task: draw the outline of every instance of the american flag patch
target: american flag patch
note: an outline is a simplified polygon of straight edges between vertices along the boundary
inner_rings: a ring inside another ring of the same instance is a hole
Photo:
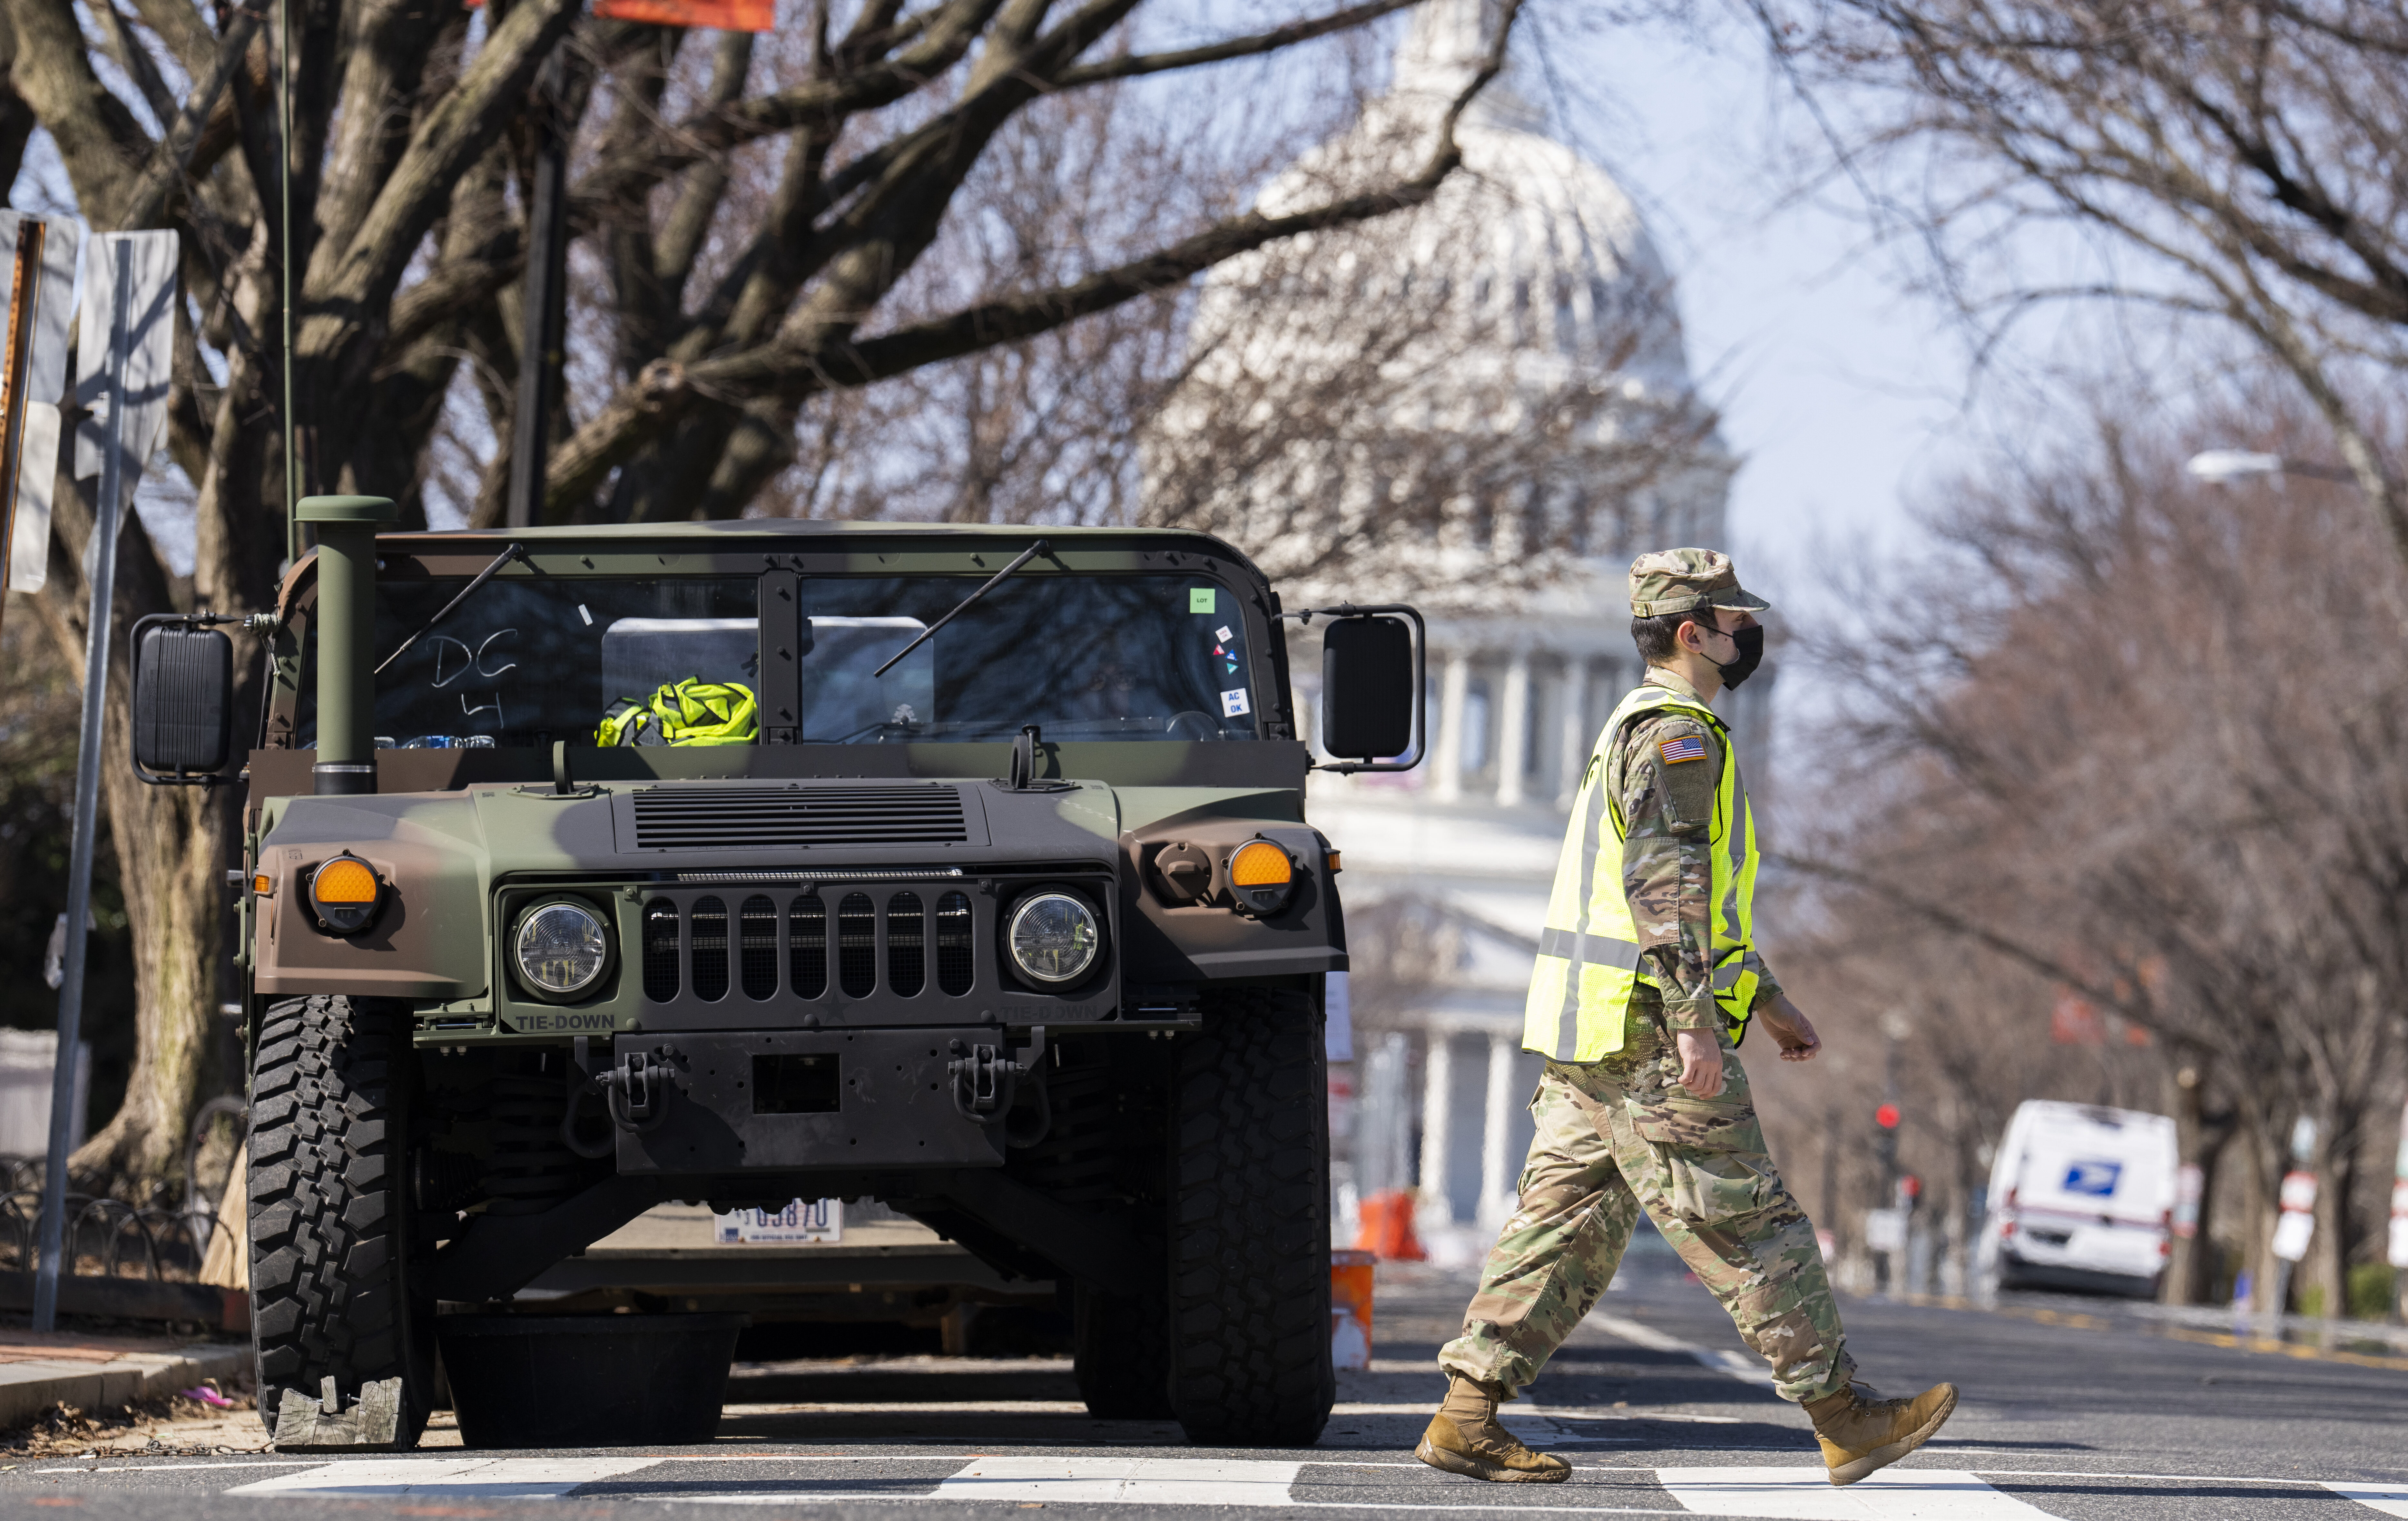
[[[1666,740],[1659,744],[1659,754],[1666,764],[1706,759],[1707,752],[1703,735],[1688,734]]]

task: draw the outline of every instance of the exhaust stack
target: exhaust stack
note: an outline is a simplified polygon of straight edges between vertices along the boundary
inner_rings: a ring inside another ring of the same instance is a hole
[[[312,496],[297,503],[295,519],[317,533],[317,759],[313,770],[317,795],[373,794],[378,787],[374,743],[374,624],[377,531],[398,519],[393,500],[367,496]]]

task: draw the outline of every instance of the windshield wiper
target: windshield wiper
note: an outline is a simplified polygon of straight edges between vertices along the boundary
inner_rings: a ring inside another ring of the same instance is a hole
[[[375,668],[374,675],[380,675],[419,640],[442,621],[482,587],[507,563],[514,560],[524,561],[527,553],[523,544],[513,543],[498,557],[485,567],[457,594],[420,628],[408,635],[395,650]]]
[[[873,672],[873,677],[881,676],[956,617],[984,597],[997,585],[1019,570],[1031,560],[1041,555],[1051,556],[1050,541],[1040,538],[941,618],[925,628],[900,650]]]

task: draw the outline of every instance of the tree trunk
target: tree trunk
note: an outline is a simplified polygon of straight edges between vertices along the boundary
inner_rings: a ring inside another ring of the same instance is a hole
[[[137,992],[136,1052],[123,1103],[112,1120],[76,1153],[75,1166],[112,1168],[144,1177],[179,1176],[186,1130],[197,1103],[220,1091],[223,1083],[211,1023],[220,996],[224,820],[228,788],[149,787],[132,774],[129,675],[122,658],[113,658],[102,767],[129,916]]]
[[[2328,1113],[2321,1127],[2314,1167],[2319,1183],[2313,1213],[2315,1227],[2308,1257],[2300,1264],[2300,1300],[2304,1302],[2311,1288],[2316,1291],[2319,1315],[2338,1318],[2346,1315],[2346,1266],[2349,1250],[2348,1203],[2355,1174],[2356,1134],[2359,1127],[2357,1116]]]
[[[138,520],[129,520],[121,540],[99,775],[129,918],[136,994],[136,1049],[122,1105],[108,1125],[72,1156],[72,1168],[118,1170],[145,1178],[178,1175],[185,1132],[196,1104],[222,1083],[210,1022],[220,993],[217,971],[222,938],[223,842],[228,788],[147,786],[133,774],[129,629],[136,608],[165,604],[160,562]],[[59,518],[49,583],[36,603],[67,667],[82,682],[89,592],[77,562],[60,542],[88,538],[93,516],[85,494],[96,484],[61,478],[54,499]]]
[[[2212,1238],[2213,1202],[2219,1160],[2234,1129],[2230,1114],[2207,1115],[2203,1102],[2205,1081],[2198,1066],[2185,1065],[2175,1075],[2173,1111],[2177,1125],[2178,1160],[2183,1167],[2198,1169],[2200,1181],[2197,1213],[2190,1237],[2174,1236],[2160,1287],[2160,1301],[2172,1306],[2204,1302],[2214,1264]]]

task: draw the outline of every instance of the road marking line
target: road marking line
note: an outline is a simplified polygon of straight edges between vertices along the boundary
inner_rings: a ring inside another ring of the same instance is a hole
[[[173,1470],[188,1471],[206,1470],[321,1466],[322,1458],[217,1462],[158,1462],[148,1464],[130,1464],[113,1468],[88,1468],[80,1465],[69,1467],[28,1471],[40,1473],[146,1471],[156,1470]]]
[[[1705,1424],[1744,1424],[1744,1417],[1598,1407],[1567,1407],[1531,1403],[1500,1410],[1500,1417],[1508,1419],[1529,1417],[1588,1420],[1628,1420]],[[1412,1403],[1346,1402],[1334,1407],[1330,1419],[1356,1415],[1428,1415],[1437,1410],[1435,1401]]]
[[[2043,1471],[1986,1467],[1971,1471],[2008,1478],[2058,1477],[2157,1482],[2235,1483],[2315,1487],[2320,1481],[2298,1477],[2263,1477],[2223,1474],[2176,1474],[2095,1471]]]
[[[1164,1505],[1285,1506],[1302,1463],[1290,1461],[1082,1456],[1058,1457],[992,1457],[976,1459],[937,1485],[934,1498],[967,1500],[1096,1502]]]
[[[1283,1508],[1326,1509],[1391,1513],[1426,1511],[1454,1514],[1468,1512],[1505,1512],[1517,1514],[1684,1516],[1695,1513],[1659,1508],[1646,1509],[1597,1506],[1554,1506],[1504,1503],[1462,1503],[1421,1504],[1377,1501],[1352,1502],[1295,1500],[1283,1502]],[[915,1503],[945,1496],[899,1496],[892,1493],[824,1491],[740,1496],[675,1496],[677,1503],[708,1503],[742,1505],[852,1502]]]
[[[1849,1487],[1833,1486],[1823,1469],[1738,1467],[1730,1468],[1656,1468],[1656,1482],[1690,1511],[1704,1514],[1771,1518],[1786,1521],[2046,1521],[2047,1513],[1996,1490],[1969,1471],[1885,1469]]]
[[[280,1495],[331,1497],[393,1497],[438,1492],[447,1497],[505,1499],[559,1499],[583,1485],[653,1467],[665,1459],[649,1456],[635,1457],[525,1458],[474,1457],[452,1459],[404,1458],[355,1459],[323,1464],[302,1472],[279,1475],[226,1490],[226,1495]]]
[[[2408,1518],[2408,1485],[2383,1485],[2326,1481],[2319,1485],[2331,1492],[2352,1500],[2363,1506],[2390,1516]]]
[[[1745,1354],[1728,1349],[1709,1349],[1681,1340],[1638,1322],[1592,1310],[1585,1321],[1617,1338],[1647,1349],[1685,1356],[1712,1371],[1745,1383],[1770,1388],[1774,1385],[1770,1372],[1756,1359]]]

